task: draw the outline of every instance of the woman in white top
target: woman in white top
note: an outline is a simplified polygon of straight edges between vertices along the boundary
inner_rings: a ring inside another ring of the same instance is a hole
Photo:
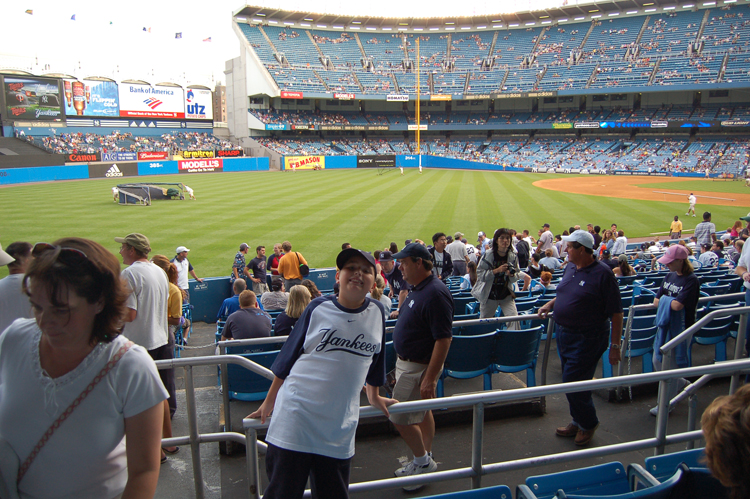
[[[471,289],[476,282],[477,278],[477,264],[471,260],[467,265],[468,273],[461,278],[460,285],[461,290]]]
[[[20,498],[142,498],[154,496],[159,475],[163,401],[168,397],[152,359],[142,347],[134,345],[118,332],[129,291],[120,276],[120,261],[99,243],[77,238],[64,238],[52,244],[38,242],[32,253],[34,258],[24,277],[23,286],[30,299],[35,319],[19,319],[0,336],[0,445],[5,485],[17,489]],[[20,464],[19,481],[5,466],[15,457]]]

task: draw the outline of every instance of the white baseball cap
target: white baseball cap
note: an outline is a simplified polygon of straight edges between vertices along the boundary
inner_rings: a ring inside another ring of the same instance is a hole
[[[178,254],[183,252],[187,252],[191,251],[187,248],[183,246],[180,246],[176,248],[176,253]]]
[[[579,229],[575,231],[571,234],[567,236],[562,236],[562,240],[565,242],[576,242],[590,249],[593,249],[594,243],[594,238],[588,231]]]

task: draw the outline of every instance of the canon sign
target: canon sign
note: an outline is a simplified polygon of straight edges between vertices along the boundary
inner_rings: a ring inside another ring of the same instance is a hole
[[[88,153],[84,154],[80,153],[73,153],[65,156],[65,162],[96,162],[101,161],[101,157],[100,153]]]

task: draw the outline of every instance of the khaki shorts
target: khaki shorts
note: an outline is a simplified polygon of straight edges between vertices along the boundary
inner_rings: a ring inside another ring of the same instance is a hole
[[[396,366],[396,383],[393,390],[393,398],[401,402],[417,400],[422,400],[421,396],[420,387],[422,379],[428,365],[397,359]],[[425,411],[407,413],[391,414],[390,419],[394,424],[403,425],[412,425],[421,423],[425,415]]]

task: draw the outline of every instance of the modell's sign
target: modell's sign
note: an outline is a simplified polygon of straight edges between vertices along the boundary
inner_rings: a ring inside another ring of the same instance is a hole
[[[304,93],[300,92],[281,91],[280,96],[283,99],[301,99],[303,98],[303,94]]]
[[[205,159],[203,160],[196,160],[178,161],[178,167],[179,173],[195,173],[218,172],[223,172],[223,159]]]
[[[197,150],[195,151],[181,151],[177,154],[185,159],[215,158],[215,154],[213,150]]]
[[[405,102],[409,101],[409,95],[407,94],[388,94],[386,97],[386,101],[400,101]]]
[[[150,151],[148,152],[138,152],[138,160],[145,160],[143,161],[158,159],[168,159],[168,152],[164,151]]]
[[[343,100],[351,100],[355,99],[355,94],[353,93],[334,93],[334,99]]]
[[[101,161],[101,157],[100,153],[74,153],[66,155],[65,162],[97,162]]]
[[[242,150],[217,150],[216,153],[217,157],[240,157],[244,156],[244,151]]]

